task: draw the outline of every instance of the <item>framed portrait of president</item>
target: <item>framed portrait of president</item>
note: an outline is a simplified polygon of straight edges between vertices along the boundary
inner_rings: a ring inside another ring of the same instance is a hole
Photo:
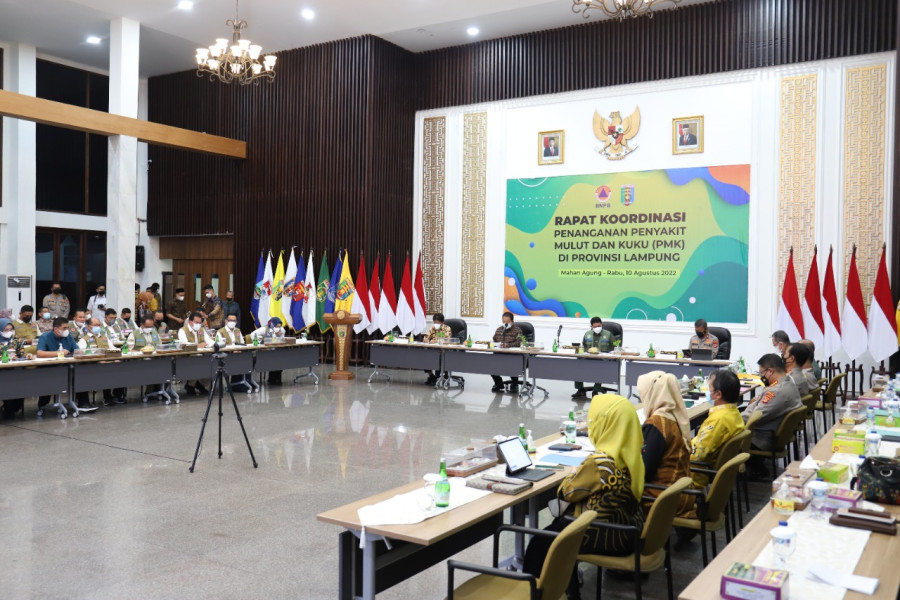
[[[538,165],[561,164],[564,162],[564,130],[559,130],[555,131],[539,132]]]
[[[679,154],[702,153],[704,150],[704,116],[690,116],[690,117],[673,118],[672,147],[672,154]]]

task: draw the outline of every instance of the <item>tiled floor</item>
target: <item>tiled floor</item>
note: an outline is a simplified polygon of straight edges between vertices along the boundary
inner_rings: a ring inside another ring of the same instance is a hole
[[[417,479],[436,468],[442,452],[497,434],[515,434],[520,421],[533,430],[535,438],[551,433],[572,406],[570,384],[551,382],[549,400],[520,403],[512,396],[491,394],[488,376],[468,376],[465,391],[437,392],[423,385],[423,373],[392,370],[393,382],[366,383],[370,369],[358,369],[358,379],[342,386],[324,378],[330,367],[319,367],[321,383],[317,388],[308,379],[291,386],[291,372],[284,372],[284,386],[236,396],[259,468],[254,470],[232,408],[225,405],[222,436],[223,459],[217,460],[217,425],[214,405],[195,473],[188,473],[207,401],[199,397],[183,398],[181,405],[142,404],[132,398],[127,405],[101,409],[76,419],[36,418],[34,399],[26,403],[26,417],[0,423],[0,598],[335,598],[337,594],[337,527],[316,522],[316,513]],[[444,598],[447,568],[439,565],[379,595],[379,599]],[[676,594],[701,570],[698,542],[674,555]],[[604,598],[632,598],[631,582],[604,580]],[[645,598],[665,598],[665,578],[660,572],[645,582]],[[468,549],[459,558],[490,564],[490,541]],[[592,598],[597,584],[593,569],[586,569],[584,597]],[[759,483],[751,489],[757,509],[767,490]]]

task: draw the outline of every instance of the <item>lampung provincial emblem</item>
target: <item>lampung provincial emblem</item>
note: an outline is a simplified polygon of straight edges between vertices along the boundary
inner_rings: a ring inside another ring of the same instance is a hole
[[[636,107],[633,113],[623,120],[618,111],[611,113],[608,120],[600,115],[596,110],[593,119],[594,134],[603,145],[596,148],[598,153],[610,160],[620,160],[638,148],[629,146],[628,141],[635,137],[640,127],[640,116],[639,107]]]

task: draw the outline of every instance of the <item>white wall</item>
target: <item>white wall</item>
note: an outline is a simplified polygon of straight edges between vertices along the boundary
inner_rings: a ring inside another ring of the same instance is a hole
[[[472,337],[485,340],[498,325],[503,308],[503,282],[506,179],[749,163],[751,167],[748,323],[731,326],[734,358],[742,355],[751,362],[770,349],[777,307],[774,301],[784,273],[778,273],[779,164],[780,142],[779,127],[781,82],[784,77],[804,73],[818,73],[819,109],[815,238],[808,242],[824,249],[835,246],[835,269],[839,298],[843,297],[841,242],[844,99],[844,73],[847,67],[887,63],[888,90],[893,90],[894,52],[775,68],[604,88],[484,104],[421,111],[417,114],[414,248],[419,249],[422,242],[423,119],[438,116],[446,116],[444,313],[448,318],[459,314],[462,163],[462,120],[465,113],[488,112],[488,145],[485,265],[485,318],[467,320]],[[603,117],[618,109],[624,118],[638,106],[641,111],[641,129],[631,145],[639,148],[623,160],[613,162],[599,156],[591,124],[595,108]],[[684,347],[693,330],[693,323],[621,321],[626,330],[626,345],[644,351],[652,342],[656,348],[675,349]],[[705,146],[703,154],[672,155],[672,118],[703,114],[705,121]],[[586,320],[539,317],[518,317],[535,325],[537,341],[550,344],[559,324],[564,324],[563,340],[577,340],[587,327]],[[540,167],[537,163],[537,132],[565,129],[565,164]],[[891,190],[892,136],[886,136],[885,190]],[[885,202],[884,229],[874,234],[890,242],[890,202]],[[890,91],[887,100],[887,131],[893,131],[893,95]],[[798,274],[800,290],[805,287],[806,272]],[[828,254],[820,259],[820,277]],[[847,361],[842,352],[834,358]]]

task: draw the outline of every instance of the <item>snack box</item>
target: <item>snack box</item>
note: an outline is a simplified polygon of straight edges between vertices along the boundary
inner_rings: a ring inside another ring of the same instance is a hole
[[[789,600],[789,575],[787,571],[771,569],[738,562],[734,562],[721,578],[720,592],[722,598],[730,600]]]
[[[825,507],[827,511],[835,512],[842,508],[856,508],[862,500],[862,494],[860,491],[842,488],[832,488],[827,494]]]
[[[861,408],[871,407],[877,409],[882,408],[882,399],[878,397],[861,396],[857,398],[858,405],[862,405]]]
[[[847,436],[843,435],[835,435],[831,448],[833,453],[844,453],[856,455],[860,455],[865,453],[865,441],[864,437],[855,437]]]
[[[841,483],[849,479],[849,470],[848,465],[828,462],[821,466],[818,471],[818,476],[822,478],[824,481],[835,484]]]

